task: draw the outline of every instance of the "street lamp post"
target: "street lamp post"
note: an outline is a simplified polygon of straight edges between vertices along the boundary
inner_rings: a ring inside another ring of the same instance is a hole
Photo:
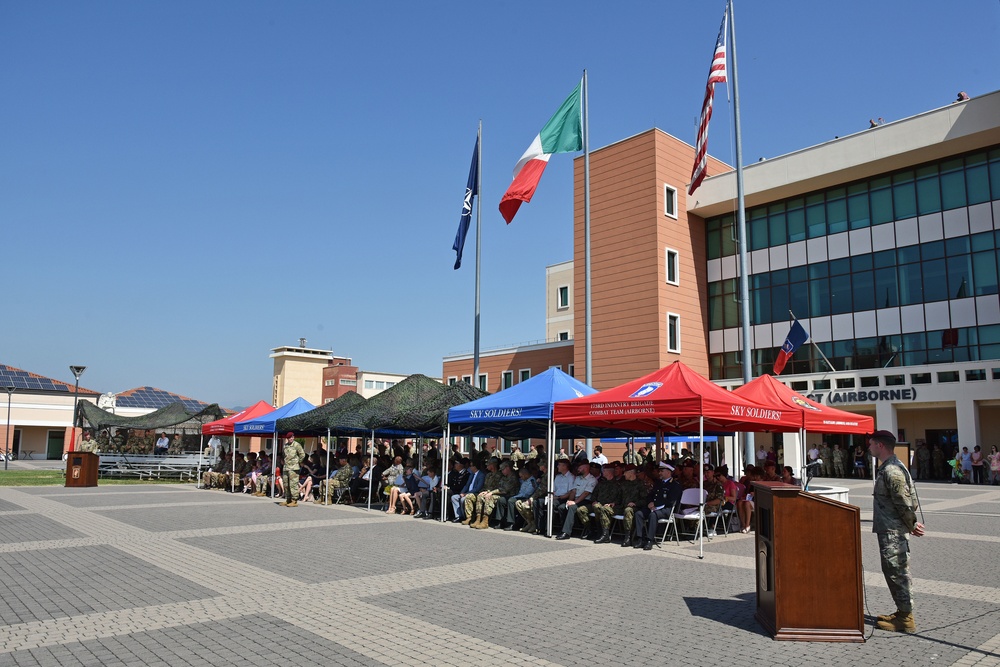
[[[11,403],[12,395],[16,388],[12,386],[7,386],[6,390],[8,394],[7,419],[5,437],[5,448],[4,467],[5,471],[8,470],[8,463],[10,456],[10,443],[12,439],[10,431],[10,425]]]
[[[71,425],[73,428],[73,441],[70,447],[67,451],[71,451],[75,450],[75,440],[76,436],[75,431],[77,415],[79,384],[80,377],[86,369],[86,366],[76,365],[72,365],[69,367],[75,378],[74,403],[73,414],[71,420]]]

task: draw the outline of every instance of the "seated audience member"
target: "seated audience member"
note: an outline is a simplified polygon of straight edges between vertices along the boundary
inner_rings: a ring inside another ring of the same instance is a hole
[[[554,526],[560,520],[560,513],[566,514],[567,501],[572,499],[575,476],[570,472],[571,462],[566,455],[556,461],[557,471],[554,477],[552,496],[553,500]],[[547,498],[536,499],[533,508],[535,517],[540,519],[544,516],[547,517]],[[536,520],[536,532],[548,535],[545,519],[541,525]]]
[[[615,470],[613,466],[607,465],[601,469],[601,478],[597,483],[591,496],[591,503],[588,509],[587,505],[578,506],[576,519],[581,522],[583,531],[582,539],[594,538],[591,532],[593,527],[590,522],[590,512],[594,513],[596,523],[600,526],[602,533],[595,539],[595,544],[610,543],[610,531],[612,519],[620,502],[621,484],[614,478]]]
[[[761,480],[761,475],[758,468],[753,466],[748,466],[747,470],[746,481],[743,485],[743,491],[737,499],[736,506],[741,527],[740,533],[748,533],[750,529],[751,520],[754,509],[753,490],[753,482]]]
[[[255,452],[250,452],[247,456],[245,471],[239,478],[237,482],[237,489],[241,489],[245,493],[251,493],[253,490],[252,474],[258,465],[258,454]]]
[[[621,483],[620,492],[621,511],[625,533],[625,537],[622,546],[627,547],[631,546],[636,513],[645,505],[649,491],[645,485],[637,476],[637,465],[628,463],[623,470],[623,479]]]
[[[636,512],[635,525],[635,534],[632,543],[633,548],[641,548],[645,550],[651,550],[659,519],[668,517],[678,506],[683,490],[681,485],[672,478],[674,467],[662,461],[658,467],[660,475],[660,480],[647,497],[646,507]]]
[[[404,475],[404,482],[405,488],[400,491],[399,497],[402,507],[402,514],[406,514],[412,516],[416,514],[415,503],[415,494],[418,492],[421,478],[414,466],[408,466]]]
[[[795,478],[793,469],[789,466],[783,466],[781,473],[781,481],[787,484],[796,485],[799,483]]]
[[[532,475],[532,472],[528,466],[522,466],[518,473],[519,481],[520,481],[518,490],[512,495],[506,497],[503,503],[500,507],[507,525],[502,528],[506,531],[513,531],[516,521],[516,516],[515,511],[520,512],[518,505],[523,501],[528,501],[537,489],[537,482]]]
[[[777,474],[777,463],[769,458],[764,462],[764,469],[762,477],[762,481],[781,481],[780,475]]]
[[[265,496],[269,483],[269,478],[271,471],[271,462],[267,454],[262,454],[259,458],[257,465],[251,474],[251,479],[253,490],[253,495],[259,497]]]
[[[729,477],[728,467],[724,465],[717,467],[715,473],[716,477],[723,487],[724,497],[724,501],[721,509],[725,511],[735,511],[735,504],[740,492],[740,485]]]
[[[463,502],[466,517],[463,523],[477,529],[484,529],[488,527],[489,515],[495,506],[495,496],[498,492],[503,475],[500,471],[499,459],[491,457],[487,465],[487,471],[481,492],[473,496],[466,496]]]
[[[486,518],[479,521],[478,528],[488,528],[490,518],[493,514],[495,509],[499,507],[499,519],[498,528],[502,528],[507,504],[507,499],[516,494],[520,485],[518,477],[514,472],[512,463],[506,460],[500,463],[500,478],[496,489],[487,497],[481,492],[477,500],[477,514]]]
[[[704,481],[704,488],[707,494],[704,508],[706,513],[711,512],[717,512],[721,509],[722,505],[725,500],[725,491],[721,481],[716,478],[715,468],[710,464],[706,464],[703,469]]]
[[[683,462],[680,468],[676,468],[680,474],[679,482],[682,489],[698,488],[699,484],[695,461],[690,458],[686,458]]]
[[[239,482],[248,470],[247,460],[242,452],[235,452],[236,460],[234,465],[224,473],[224,478],[221,482],[220,486],[227,492],[237,490],[239,490]]]
[[[440,492],[440,480],[435,470],[430,465],[424,469],[424,472],[420,479],[419,487],[415,495],[415,499],[418,510],[414,517],[421,518],[428,516],[428,509],[434,494]]]
[[[543,504],[547,497],[548,477],[547,462],[543,461],[529,461],[525,467],[535,480],[535,489],[528,499],[518,499],[515,506],[525,521],[525,525],[521,528],[521,532],[533,533],[537,530],[536,521],[540,521],[539,515],[535,514],[535,502],[537,501]]]
[[[413,471],[412,466],[406,466],[401,473],[394,478],[388,477],[389,485],[387,514],[393,514],[397,513],[396,508],[397,503],[401,500],[401,495],[407,493],[407,479],[412,475]]]
[[[477,463],[473,460],[469,460],[468,465],[468,472],[466,483],[458,494],[451,497],[451,501],[453,508],[455,517],[454,522],[468,525],[471,521],[471,517],[467,517],[464,510],[466,505],[466,499],[471,496],[474,502],[476,495],[482,490],[485,480],[485,476],[478,468]]]
[[[404,474],[405,470],[402,456],[398,455],[392,459],[392,464],[383,470],[381,476],[382,485],[388,495],[390,491],[390,487],[399,481],[399,476]]]
[[[348,458],[346,454],[339,454],[338,459],[339,466],[336,471],[332,473],[328,479],[322,481],[320,485],[320,494],[323,504],[329,504],[336,491],[349,490],[353,476],[353,471],[348,462]]]
[[[452,461],[452,469],[448,472],[443,499],[446,509],[445,520],[451,520],[457,518],[457,515],[453,515],[451,510],[447,509],[453,506],[452,499],[460,495],[468,479],[469,473],[467,469],[468,461],[459,455]]]
[[[597,477],[593,474],[600,471],[600,465],[587,462],[578,464],[578,474],[574,481],[571,497],[564,504],[566,513],[561,533],[556,536],[556,540],[566,540],[571,536],[578,509],[582,506],[586,507],[589,513],[590,497],[597,483]]]
[[[223,479],[227,470],[231,469],[232,465],[231,455],[226,453],[221,456],[214,466],[204,472],[202,478],[202,487],[206,489],[217,488],[220,479]]]

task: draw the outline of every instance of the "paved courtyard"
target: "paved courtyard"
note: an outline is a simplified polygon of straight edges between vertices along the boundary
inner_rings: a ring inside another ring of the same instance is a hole
[[[919,488],[930,536],[912,542],[918,635],[877,632],[864,644],[774,642],[754,621],[753,536],[736,534],[706,542],[704,561],[689,542],[647,552],[573,540],[562,542],[495,530],[479,531],[356,508],[301,505],[295,509],[280,508],[272,501],[185,486],[111,486],[86,489],[0,487],[0,666],[155,665],[544,665],[757,664],[1000,665],[1000,488],[923,484]],[[851,501],[861,507],[868,609],[872,615],[893,610],[870,531],[870,483],[851,481]],[[816,554],[816,576],[823,577],[823,560],[836,554]]]

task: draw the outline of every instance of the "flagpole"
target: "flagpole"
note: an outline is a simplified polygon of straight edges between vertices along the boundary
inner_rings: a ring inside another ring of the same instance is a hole
[[[481,252],[481,209],[482,193],[481,189],[482,161],[482,122],[480,118],[477,136],[477,193],[479,197],[479,203],[477,204],[476,255],[475,284],[475,311],[474,334],[474,353],[473,386],[479,387],[480,347],[480,274]]]
[[[736,50],[735,25],[733,10],[733,0],[727,0],[730,40],[730,53],[733,93],[734,124],[736,169],[738,242],[740,266],[740,281],[742,356],[743,383],[747,385],[752,379],[752,350],[750,336],[750,306],[748,280],[748,262],[746,240],[745,210],[739,96]],[[754,432],[745,432],[744,458],[747,464],[755,462]]]
[[[583,95],[582,112],[584,164],[584,212],[585,260],[585,352],[586,384],[592,387],[592,323],[591,300],[591,218],[590,195],[589,117],[588,86],[587,69],[583,73],[582,97]],[[586,438],[586,448],[588,460],[593,456],[593,446],[592,439]]]
[[[833,372],[837,372],[836,369],[815,342],[810,335],[809,341],[813,346],[815,350],[819,353],[822,358]],[[793,312],[789,309],[789,313],[792,318],[793,322],[797,321],[797,318]]]

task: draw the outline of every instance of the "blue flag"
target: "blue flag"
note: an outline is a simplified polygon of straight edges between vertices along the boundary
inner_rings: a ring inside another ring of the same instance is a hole
[[[773,373],[776,376],[780,374],[784,368],[787,362],[798,348],[808,340],[809,335],[796,318],[796,320],[794,320],[790,330],[782,346],[774,363]]]
[[[467,186],[464,197],[462,213],[453,248],[457,253],[454,270],[460,269],[465,241],[470,225],[474,199],[478,194],[479,137],[477,136],[472,159]]]

